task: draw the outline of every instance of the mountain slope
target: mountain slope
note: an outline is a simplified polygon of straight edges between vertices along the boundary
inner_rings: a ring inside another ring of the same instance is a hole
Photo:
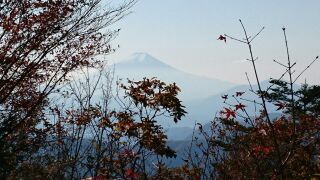
[[[178,70],[166,64],[146,53],[136,53],[127,59],[119,63],[115,64],[115,73],[116,77],[124,79],[128,78],[130,79],[139,80],[145,77],[149,78],[156,77],[161,80],[167,83],[171,83],[175,82],[181,89],[181,97],[180,95],[182,101],[189,101],[203,98],[219,93],[228,89],[234,86],[234,84],[227,82],[195,75]]]
[[[263,108],[259,105],[254,105],[253,101],[261,103],[261,99],[257,95],[250,91],[249,92],[250,86],[248,85],[241,85],[232,88],[219,94],[193,101],[189,103],[189,118],[197,121],[198,122],[203,124],[203,128],[209,130],[210,126],[210,121],[213,120],[216,115],[219,115],[219,111],[224,110],[224,107],[229,107],[232,105],[239,104],[240,102],[246,106],[246,110],[249,116],[254,117],[260,114],[259,110]],[[267,107],[270,114],[271,119],[275,119],[281,115],[281,111],[276,111],[277,107],[271,103],[267,103]],[[262,89],[268,88],[271,84],[267,81],[263,81],[261,84]],[[238,101],[231,95],[236,95],[236,92],[245,92],[241,97],[237,97]],[[223,100],[222,96],[228,95],[227,104],[224,103],[224,98]],[[251,85],[254,91],[258,90],[257,85]],[[294,85],[294,89],[296,90],[300,87],[298,85]],[[190,139],[192,132],[190,132],[188,138],[184,139]]]

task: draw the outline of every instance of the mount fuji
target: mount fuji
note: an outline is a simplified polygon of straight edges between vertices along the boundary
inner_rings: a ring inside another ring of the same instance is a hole
[[[176,83],[180,87],[181,91],[179,95],[179,99],[181,100],[183,105],[186,106],[186,110],[188,113],[179,123],[175,124],[170,121],[163,120],[166,122],[171,122],[166,124],[160,123],[165,127],[170,128],[168,134],[170,137],[173,131],[173,136],[177,135],[176,131],[181,132],[181,128],[184,127],[192,128],[195,124],[196,121],[205,123],[211,120],[215,112],[196,112],[192,109],[200,110],[202,106],[195,108],[194,107],[195,102],[217,95],[235,86],[237,85],[228,82],[196,75],[191,74],[177,69],[146,53],[135,53],[128,58],[123,60],[118,63],[114,64],[115,71],[114,74],[116,78],[121,79],[125,82],[125,79],[135,80],[138,81],[143,79],[144,77],[149,78],[155,77],[160,80],[167,84],[172,83]],[[208,116],[203,116],[203,114],[211,114]]]
[[[191,74],[177,69],[167,64],[166,64],[152,56],[147,53],[135,53],[130,57],[116,64],[115,65],[115,76],[119,78],[124,79],[128,78],[131,80],[140,80],[145,77],[150,78],[155,77],[160,80],[166,83],[172,83],[174,82],[181,88],[180,99],[185,102],[190,101],[201,99],[220,93],[230,88],[235,86],[234,84],[227,82],[219,80],[196,75]]]

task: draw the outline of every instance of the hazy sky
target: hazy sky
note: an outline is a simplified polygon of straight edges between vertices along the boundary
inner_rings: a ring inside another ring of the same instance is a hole
[[[227,39],[227,44],[216,39],[221,34],[227,34],[239,38],[243,38],[243,33],[238,19],[242,19],[250,35],[256,34],[262,26],[267,27],[253,43],[254,56],[258,56],[257,67],[262,80],[272,77],[279,77],[285,69],[271,61],[275,59],[283,63],[287,63],[282,29],[283,25],[287,28],[287,32],[290,54],[292,61],[297,62],[295,75],[299,74],[320,52],[320,0],[220,0],[140,0],[132,10],[134,12],[119,22],[114,26],[122,28],[119,37],[113,42],[120,45],[120,49],[113,55],[108,58],[117,61],[127,57],[136,52],[147,52],[166,63],[179,69],[191,73],[224,80],[236,83],[246,83],[245,72],[248,72],[253,82],[253,72],[250,62],[244,60],[249,57],[248,48],[243,44]],[[320,84],[320,61],[318,61],[299,79],[302,83],[306,78],[308,83]]]

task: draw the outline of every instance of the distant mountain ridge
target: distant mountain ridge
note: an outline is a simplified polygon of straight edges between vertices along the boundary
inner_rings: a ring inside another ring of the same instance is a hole
[[[230,104],[231,105],[239,104],[233,95],[237,92],[245,92],[241,97],[237,97],[240,102],[246,106],[246,110],[248,114],[252,117],[256,115],[258,116],[262,107],[258,105],[255,108],[253,101],[261,103],[261,99],[253,92],[249,91],[251,85],[239,85],[241,86],[236,86],[230,89],[219,94],[207,97],[203,99],[196,100],[189,103],[188,117],[192,120],[202,124],[204,129],[209,130],[210,126],[210,121],[212,121],[217,114],[219,117],[219,111],[223,110],[225,107],[230,108]],[[281,116],[281,111],[277,111],[277,107],[272,103],[267,102],[267,107],[270,114],[271,120]],[[179,129],[179,131],[184,133],[186,138],[183,140],[190,140],[192,132],[187,132],[188,128],[186,128],[186,131]],[[267,89],[271,84],[267,81],[263,81],[260,83],[262,89]],[[222,96],[228,95],[227,104],[224,103],[224,98],[223,100]],[[258,86],[255,84],[253,84],[252,87],[254,91],[258,91]],[[173,136],[175,129],[169,130],[171,138]],[[297,90],[299,89],[299,85],[294,84],[294,89]],[[182,137],[181,133],[178,137]]]
[[[200,76],[191,74],[177,69],[146,53],[135,53],[127,59],[115,64],[115,74],[117,78],[127,79],[140,80],[145,77],[150,78],[155,77],[167,83],[171,83],[175,82],[181,89],[181,97],[180,95],[182,101],[191,101],[196,99],[203,98],[214,95],[235,86],[235,84],[215,79]]]

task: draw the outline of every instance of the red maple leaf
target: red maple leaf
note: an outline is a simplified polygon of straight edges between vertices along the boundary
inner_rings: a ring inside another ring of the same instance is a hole
[[[122,154],[124,157],[128,157],[131,158],[136,156],[136,153],[133,151],[129,149],[125,149],[122,153]]]
[[[133,180],[137,179],[138,176],[137,173],[135,173],[133,169],[129,168],[126,170],[126,173],[127,177]]]
[[[254,148],[253,146],[253,151],[255,154],[260,153],[265,154],[263,155],[268,155],[272,150],[273,148],[270,146],[255,146]]]
[[[267,155],[271,152],[273,148],[270,146],[265,147],[263,148],[263,152]]]
[[[239,108],[240,109],[243,111],[246,106],[241,103],[240,103],[236,105],[235,104],[236,110],[235,110],[236,112]]]
[[[226,37],[222,35],[220,35],[217,40],[221,40],[225,42],[226,44]]]
[[[273,104],[278,107],[277,110],[277,111],[280,110],[284,109],[286,105],[284,105],[286,104],[279,101],[278,100],[276,104]]]
[[[226,110],[221,113],[224,114],[225,114],[227,119],[231,118],[229,117],[231,116],[235,118],[236,117],[235,112],[236,111],[232,111],[232,110],[228,108],[223,108]]]
[[[91,179],[96,180],[106,180],[107,179],[106,176],[100,175],[94,177]]]
[[[246,92],[236,92],[236,96],[241,96]]]
[[[224,101],[224,102],[228,99],[228,95],[224,95],[220,97],[225,100]]]

